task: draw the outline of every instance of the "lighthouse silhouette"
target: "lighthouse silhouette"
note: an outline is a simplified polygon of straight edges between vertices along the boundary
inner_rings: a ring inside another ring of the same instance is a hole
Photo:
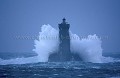
[[[71,53],[70,46],[70,36],[69,32],[70,24],[67,23],[65,18],[63,18],[62,21],[62,23],[58,24],[59,30],[59,47],[58,51],[52,54],[50,54],[48,61],[51,61],[56,62],[54,61],[60,62],[71,61],[72,59],[76,60],[80,60],[80,59],[79,55]]]
[[[60,61],[69,61],[71,58],[70,45],[70,39],[69,32],[70,24],[67,24],[66,20],[64,17],[63,20],[61,24],[59,24],[59,43],[60,41],[59,45],[59,49],[58,54],[60,58]]]

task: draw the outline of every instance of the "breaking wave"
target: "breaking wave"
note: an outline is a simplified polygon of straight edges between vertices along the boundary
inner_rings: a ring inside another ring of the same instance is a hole
[[[59,43],[58,32],[58,30],[57,30],[48,24],[49,25],[43,25],[41,28],[41,32],[39,32],[39,38],[35,40],[34,39],[35,46],[34,44],[35,48],[35,49],[32,50],[34,51],[39,55],[37,56],[25,58],[19,58],[6,60],[0,59],[0,64],[19,64],[32,63],[43,62],[47,62],[48,60],[49,55],[54,52],[57,52]],[[74,34],[71,32],[70,31],[71,45],[71,52],[76,53],[81,57],[83,61],[88,62],[98,63],[113,62],[114,60],[114,59],[110,57],[106,57],[102,56],[102,48],[101,46],[102,42],[98,37],[96,34],[92,35],[88,35],[88,36],[89,37],[80,39],[80,37],[78,35]]]

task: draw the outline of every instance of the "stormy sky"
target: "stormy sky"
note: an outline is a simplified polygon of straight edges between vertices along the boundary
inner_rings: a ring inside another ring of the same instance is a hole
[[[82,37],[87,37],[87,35],[91,35],[95,34],[99,36],[101,38],[102,42],[103,53],[104,52],[120,52],[120,34],[119,36],[120,30],[120,0],[0,0],[0,52],[3,52],[7,53],[11,52],[15,53],[19,52],[22,53],[29,52],[27,53],[32,52],[32,49],[34,49],[34,39],[18,39],[15,37],[24,36],[35,37],[39,34],[41,26],[44,24],[49,24],[55,28],[58,29],[58,24],[62,22],[62,18],[65,17],[70,25],[70,30],[78,35]]]

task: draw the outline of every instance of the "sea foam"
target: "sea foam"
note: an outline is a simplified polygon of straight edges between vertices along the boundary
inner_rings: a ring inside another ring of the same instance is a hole
[[[32,50],[38,54],[38,56],[31,57],[25,58],[19,58],[6,60],[0,59],[0,64],[19,64],[32,63],[43,62],[47,62],[48,60],[48,58],[50,54],[58,51],[59,39],[59,31],[54,28],[48,24],[49,25],[45,25],[41,26],[41,31],[39,33],[39,38],[35,40],[34,41],[34,45],[36,47]],[[71,51],[72,53],[76,53],[81,57],[83,61],[88,62],[96,63],[113,62],[113,58],[109,57],[106,57],[102,56],[102,46],[101,48],[102,43],[101,38],[100,40],[96,34],[92,35],[88,35],[88,37],[86,38],[80,38],[77,34],[73,34],[70,30],[70,34],[71,42],[70,40],[71,46],[70,44]]]

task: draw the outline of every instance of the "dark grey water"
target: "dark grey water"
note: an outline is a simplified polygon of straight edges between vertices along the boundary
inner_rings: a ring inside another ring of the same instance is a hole
[[[53,62],[49,63],[45,62],[47,63],[39,63],[29,64],[13,65],[0,65],[0,78],[120,78],[120,64],[119,62],[109,63],[94,63],[78,62]]]

